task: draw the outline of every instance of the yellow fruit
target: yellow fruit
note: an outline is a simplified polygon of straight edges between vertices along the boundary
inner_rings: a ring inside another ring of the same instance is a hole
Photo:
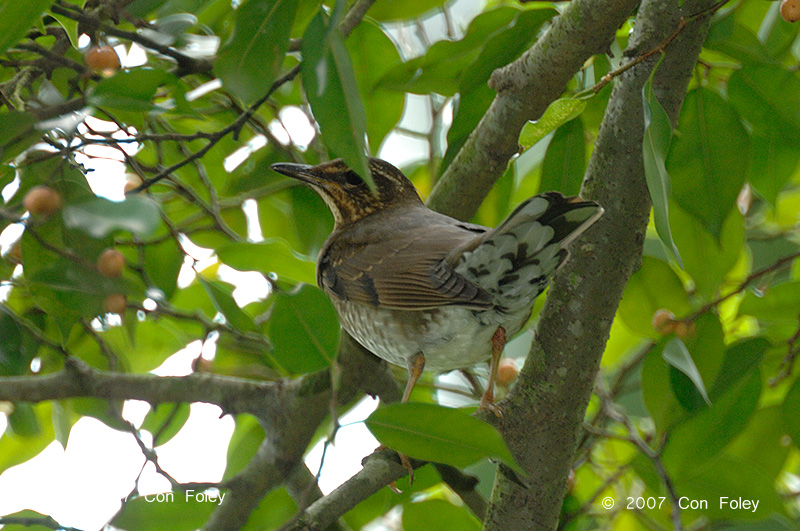
[[[109,75],[120,69],[121,65],[119,57],[113,47],[109,46],[99,46],[91,48],[86,54],[85,61],[88,67],[95,72],[101,73],[105,75]]]
[[[121,276],[126,262],[124,255],[118,251],[113,249],[106,249],[99,257],[97,261],[97,270],[104,276],[110,278],[117,278]]]
[[[114,313],[124,315],[127,305],[127,301],[125,295],[120,293],[115,293],[107,296],[103,302],[103,310],[107,313]]]
[[[498,367],[497,384],[501,386],[507,387],[516,380],[519,373],[519,371],[514,360],[510,358],[504,358],[499,363]]]
[[[40,185],[33,188],[28,191],[23,199],[23,207],[27,210],[34,216],[48,216],[58,211],[62,207],[63,203],[61,195],[50,187],[44,185]]]
[[[791,23],[796,22],[800,19],[800,0],[782,0],[780,7],[780,11],[782,18],[786,21]]]
[[[671,333],[675,330],[676,322],[674,314],[670,311],[665,309],[659,309],[654,314],[652,320],[652,326],[659,334],[664,335]]]

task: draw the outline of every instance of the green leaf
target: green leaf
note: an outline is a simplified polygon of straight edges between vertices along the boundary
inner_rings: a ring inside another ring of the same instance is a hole
[[[675,135],[666,166],[672,181],[673,196],[682,207],[700,220],[715,237],[719,240],[724,221],[728,216],[744,183],[750,158],[750,144],[748,136],[735,110],[716,92],[701,88],[690,92],[685,99],[680,118],[679,134]]]
[[[10,0],[0,0],[0,53],[4,52],[10,47],[22,39],[34,24],[44,13],[55,0],[32,0],[28,1]]]
[[[587,103],[586,99],[560,98],[550,104],[545,112],[539,120],[527,122],[520,132],[519,143],[524,149],[530,148],[551,132],[564,124],[577,118],[583,111],[586,107]]]
[[[800,149],[797,144],[792,138],[788,138],[779,134],[775,134],[771,136],[751,135],[753,159],[750,164],[747,179],[754,188],[758,194],[775,206],[779,195],[790,181],[800,160]]]
[[[627,285],[620,304],[619,313],[625,323],[634,331],[645,336],[657,338],[658,334],[652,326],[652,318],[657,309],[667,309],[679,317],[689,313],[690,307],[687,294],[680,279],[665,262],[645,255],[642,260],[642,266],[630,279]]]
[[[381,78],[392,68],[401,62],[399,53],[392,40],[377,24],[368,19],[361,22],[351,33],[346,42],[352,60],[361,98],[365,106],[368,141],[371,152],[377,153],[386,135],[396,126],[402,115],[406,96],[398,91],[389,90],[379,85]]]
[[[175,77],[165,71],[148,68],[137,68],[129,71],[119,71],[113,76],[99,82],[88,97],[88,103],[97,107],[102,107],[124,111],[149,111],[153,106],[155,93],[161,85],[175,82]]]
[[[750,63],[758,64],[769,63],[774,61],[769,55],[764,45],[752,31],[735,20],[733,11],[728,16],[721,18],[712,25],[704,44],[707,48],[721,52],[729,56],[742,61],[746,64]]]
[[[190,411],[190,405],[187,403],[179,404],[158,404],[148,413],[143,422],[141,428],[150,432],[154,436],[153,445],[156,446],[163,445],[176,435],[185,424],[189,417]]]
[[[703,380],[686,346],[680,338],[674,337],[665,344],[662,355],[669,365],[679,370],[689,378],[706,403],[711,406]]]
[[[739,380],[724,393],[715,399],[713,405],[671,430],[662,458],[666,469],[677,478],[692,475],[697,469],[711,460],[737,435],[745,428],[751,415],[755,412],[761,392],[761,374],[757,369]]]
[[[83,202],[65,206],[63,210],[63,218],[67,228],[79,228],[94,238],[101,238],[113,233],[118,230],[126,230],[140,237],[149,237],[162,225],[160,205],[153,200],[144,196],[136,195],[127,198],[123,201],[117,203],[101,197],[96,197]]]
[[[542,167],[540,191],[557,190],[569,196],[578,195],[586,167],[586,143],[583,123],[579,117],[558,128],[548,146]]]
[[[115,528],[140,531],[190,531],[201,528],[207,521],[211,514],[218,506],[219,494],[217,494],[216,502],[198,501],[195,495],[205,493],[201,490],[188,490],[140,496],[126,502],[120,512],[114,517],[110,523]]]
[[[787,322],[796,323],[798,319],[797,309],[800,304],[800,282],[792,282],[771,286],[763,292],[748,292],[739,307],[739,313],[754,316],[764,323],[782,323]]]
[[[312,372],[328,367],[336,356],[339,338],[339,323],[335,311],[326,295],[314,286],[303,284],[291,292],[280,292],[275,294],[275,300],[268,323],[268,335],[274,346],[273,354],[278,363],[291,374],[300,374]]]
[[[258,243],[233,243],[217,249],[217,255],[221,261],[232,268],[242,271],[259,271],[266,274],[274,273],[281,277],[311,284],[316,283],[315,265],[314,261],[292,250],[285,240],[275,238]]]
[[[368,165],[366,153],[366,115],[359,93],[352,64],[341,34],[337,28],[338,18],[333,16],[326,25],[325,14],[321,11],[310,23],[303,37],[301,73],[304,90],[326,145],[374,189],[374,184]]]
[[[221,48],[214,66],[214,72],[222,81],[225,88],[243,100],[246,104],[251,104],[266,93],[274,82],[289,46],[289,36],[298,8],[298,0],[248,0],[237,8],[235,18],[235,24],[231,40]]]
[[[739,113],[744,118],[761,134],[769,137],[780,136],[788,139],[800,137],[800,110],[790,95],[800,93],[800,75],[777,65],[745,65],[740,69],[734,71],[727,84],[728,96],[731,103]]]
[[[12,111],[8,112],[0,113],[0,161],[6,161],[14,157],[19,154],[35,142],[40,136],[40,132],[35,131],[33,126],[37,122],[33,115],[29,113]]]
[[[715,239],[709,231],[695,218],[673,203],[670,212],[670,224],[674,230],[674,239],[680,250],[685,271],[691,275],[697,292],[709,301],[715,297],[728,273],[732,269],[743,250],[745,233],[743,217],[737,209],[732,209],[728,217],[724,222],[719,240]]]
[[[458,507],[442,499],[431,499],[419,502],[408,503],[403,506],[402,521],[404,531],[423,531],[435,529],[453,531],[479,531],[482,527],[480,522],[464,507]]]
[[[33,407],[41,431],[30,437],[17,435],[10,431],[6,431],[0,438],[0,473],[11,467],[29,460],[37,455],[49,445],[55,439],[55,433],[52,421],[52,404],[48,402],[43,402]]]
[[[217,311],[219,311],[230,325],[238,330],[248,332],[257,332],[259,329],[252,317],[243,311],[236,303],[230,292],[230,289],[223,288],[223,283],[216,281],[209,281],[199,274],[197,277]]]
[[[683,267],[681,256],[672,236],[669,221],[669,201],[671,193],[671,187],[670,176],[665,167],[665,163],[672,135],[672,128],[668,115],[652,91],[652,76],[643,88],[644,120],[644,133],[642,145],[645,175],[653,209],[655,227],[661,241],[665,247],[672,255],[680,266]]]
[[[227,464],[223,477],[223,482],[232,478],[244,469],[244,468],[253,458],[265,437],[265,433],[263,428],[255,418],[249,415],[238,415],[235,420],[236,424],[228,445],[226,462]]]
[[[41,524],[35,524],[31,525],[23,524],[5,524],[2,529],[5,531],[51,531],[54,529],[64,529],[53,518],[31,510],[25,510],[4,516],[10,519],[18,518],[23,521],[34,522],[41,522]]]
[[[797,379],[788,392],[781,407],[781,416],[783,424],[787,432],[790,436],[796,447],[800,448],[800,416],[797,411],[800,411],[800,379]]]
[[[441,0],[384,0],[376,3],[369,11],[369,16],[380,21],[390,21],[415,18],[436,7],[441,7]]]
[[[497,430],[490,425],[470,415],[466,410],[447,408],[432,404],[407,402],[392,404],[379,408],[368,417],[365,422],[368,428],[381,443],[413,458],[447,464],[462,468],[484,458],[498,458],[516,470],[521,471]]]

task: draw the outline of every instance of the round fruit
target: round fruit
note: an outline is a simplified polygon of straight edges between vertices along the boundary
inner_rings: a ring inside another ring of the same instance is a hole
[[[111,74],[120,69],[121,65],[119,57],[113,47],[109,46],[100,46],[91,48],[86,54],[85,61],[88,67],[92,70],[106,75]]]
[[[497,383],[502,386],[507,387],[516,380],[519,373],[519,371],[514,360],[510,358],[504,358],[499,362],[498,369]]]
[[[800,19],[800,0],[782,0],[780,7],[780,13],[784,20],[791,23],[796,22]]]
[[[677,322],[676,322],[674,314],[670,311],[665,309],[659,309],[654,314],[652,320],[652,326],[659,334],[666,335],[674,331]]]
[[[696,330],[695,322],[691,321],[676,321],[674,327],[674,332],[676,336],[682,339],[693,336]]]
[[[107,313],[113,313],[123,315],[127,307],[127,301],[125,295],[120,293],[115,293],[107,296],[103,302],[103,310]]]
[[[29,190],[23,199],[23,207],[27,210],[34,216],[48,216],[56,212],[62,207],[63,203],[61,195],[50,187],[44,185],[40,185]]]
[[[127,193],[139,187],[143,182],[141,178],[137,174],[131,173],[126,173],[125,176],[124,192]]]
[[[106,249],[99,257],[97,261],[97,270],[104,276],[110,278],[117,278],[121,276],[126,261],[124,255],[118,251],[113,249]]]

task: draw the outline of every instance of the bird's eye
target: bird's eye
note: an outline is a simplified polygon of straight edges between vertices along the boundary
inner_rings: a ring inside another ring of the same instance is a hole
[[[360,185],[364,182],[354,171],[349,171],[344,174],[344,180],[346,184],[356,186]]]

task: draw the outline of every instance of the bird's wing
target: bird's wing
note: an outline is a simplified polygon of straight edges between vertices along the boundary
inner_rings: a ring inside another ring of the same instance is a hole
[[[339,299],[399,310],[420,310],[452,305],[489,309],[493,303],[491,295],[455,271],[445,258],[453,248],[478,237],[485,228],[463,224],[443,223],[436,226],[405,227],[380,241],[365,238],[363,234],[344,235],[332,242],[322,253],[318,265],[318,284],[326,291]]]
[[[548,283],[550,277],[565,261],[568,255],[567,246],[602,215],[603,209],[595,203],[576,197],[567,198],[556,192],[549,192],[534,197],[524,202],[497,227],[454,250],[448,256],[447,261],[457,273],[489,292],[499,306],[511,309],[530,307],[535,299]]]

